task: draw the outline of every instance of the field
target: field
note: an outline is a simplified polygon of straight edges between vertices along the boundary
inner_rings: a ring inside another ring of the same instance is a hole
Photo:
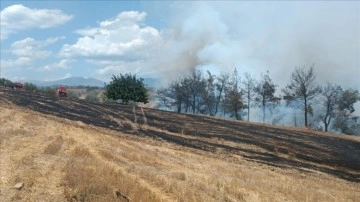
[[[193,115],[172,113],[148,108],[132,107],[123,105],[94,103],[77,100],[50,98],[40,94],[0,88],[0,114],[1,166],[0,197],[1,201],[231,201],[360,201],[360,139],[356,137],[341,136],[299,129],[278,127]],[[12,187],[19,182],[25,183],[21,190],[17,190]]]

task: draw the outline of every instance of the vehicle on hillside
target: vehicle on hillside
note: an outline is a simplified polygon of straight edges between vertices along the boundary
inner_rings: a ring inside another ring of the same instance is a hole
[[[59,97],[68,97],[68,93],[66,87],[62,86],[59,86],[56,91],[56,96]]]
[[[19,82],[16,82],[12,84],[12,88],[15,90],[24,90],[24,85],[23,84]]]

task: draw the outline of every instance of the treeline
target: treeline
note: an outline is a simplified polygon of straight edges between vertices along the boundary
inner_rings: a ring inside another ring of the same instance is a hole
[[[52,87],[39,87],[32,83],[26,82],[22,85],[24,85],[24,90],[29,91],[34,91],[38,92],[51,96],[55,96],[56,90],[56,88]],[[9,88],[13,86],[14,82],[11,81],[7,79],[3,78],[1,78],[0,81],[0,86],[9,87]]]
[[[84,89],[84,93],[86,93],[84,100],[95,102],[102,101],[108,101],[104,95],[99,95],[99,91],[100,91],[104,88],[98,87],[77,85],[79,86],[66,86],[68,90],[68,94],[69,98],[75,99],[79,99],[81,95],[82,94],[73,90],[74,89]],[[41,87],[43,86],[38,86],[35,84],[28,82],[26,82],[22,85],[24,85],[24,90],[27,91],[37,92],[45,94],[49,96],[55,96],[58,87],[57,85],[51,86]],[[0,86],[11,87],[13,86],[14,82],[4,78],[0,78]]]
[[[12,87],[13,83],[13,82],[9,80],[4,78],[0,78],[0,86],[11,87]]]
[[[302,112],[305,127],[327,131],[331,129],[335,131],[340,131],[347,134],[360,134],[360,123],[358,123],[358,116],[353,115],[355,110],[354,104],[360,100],[360,95],[358,90],[350,89],[343,89],[340,85],[329,83],[322,86],[317,85],[313,66],[306,68],[296,68],[290,76],[291,82],[283,89],[279,89],[270,77],[269,72],[261,75],[259,79],[252,76],[247,72],[241,77],[236,69],[230,73],[223,73],[219,75],[214,75],[209,71],[205,74],[199,71],[196,71],[189,75],[172,82],[168,87],[159,89],[156,92],[158,108],[181,113],[187,113],[200,114],[212,116],[230,117],[239,120],[254,121],[250,119],[254,110],[256,114],[260,109],[263,124],[269,119],[268,116],[278,109],[277,111],[284,109],[298,111]],[[278,123],[280,119],[286,119],[285,115],[274,117],[271,123],[274,124]]]

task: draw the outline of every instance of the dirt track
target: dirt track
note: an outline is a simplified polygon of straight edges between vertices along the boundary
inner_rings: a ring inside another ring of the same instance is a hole
[[[39,112],[89,124],[138,136],[145,136],[165,141],[197,150],[228,155],[238,154],[249,160],[278,167],[297,169],[305,171],[314,170],[333,175],[349,181],[360,182],[360,140],[315,132],[297,130],[219,119],[203,116],[179,114],[144,108],[135,108],[128,106],[113,104],[101,104],[75,100],[52,98],[40,94],[23,91],[15,91],[8,89],[0,88],[0,101],[11,102],[16,105],[34,110]]]

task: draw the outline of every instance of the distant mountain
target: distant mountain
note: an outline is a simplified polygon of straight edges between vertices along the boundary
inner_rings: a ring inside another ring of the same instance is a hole
[[[104,82],[93,78],[74,77],[69,77],[69,78],[52,81],[40,81],[36,80],[28,81],[38,86],[56,86],[60,85],[69,86],[85,86],[100,87],[104,87]]]
[[[92,78],[74,77],[69,77],[69,78],[52,81],[44,81],[34,80],[26,81],[42,87],[49,86],[57,86],[61,85],[66,86],[85,86],[100,87],[104,87],[104,82],[100,80]],[[159,79],[149,78],[142,78],[144,79],[143,81],[145,85],[151,88],[155,88],[156,86],[159,81]]]

